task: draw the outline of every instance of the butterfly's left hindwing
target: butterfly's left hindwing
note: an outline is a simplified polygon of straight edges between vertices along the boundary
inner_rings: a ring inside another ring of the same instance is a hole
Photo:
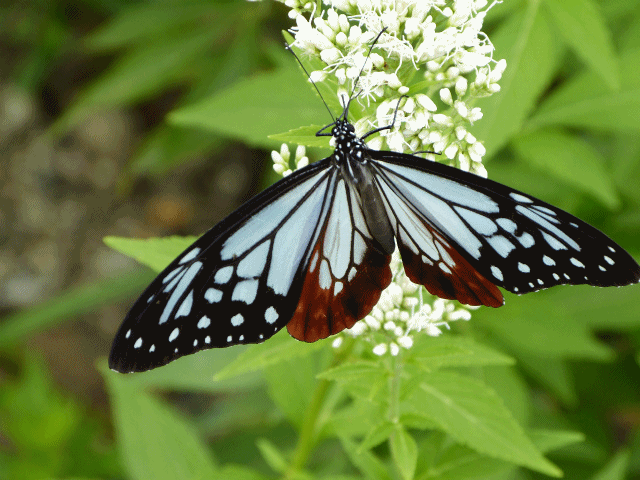
[[[520,294],[562,284],[588,284],[598,286],[628,285],[640,280],[640,267],[626,251],[601,232],[575,217],[542,201],[495,182],[457,169],[409,155],[369,150],[379,186],[385,197],[390,218],[395,222],[396,236],[408,277],[422,284],[431,292],[444,298],[455,298],[466,304],[497,306],[502,305],[502,297],[495,284]]]
[[[297,307],[311,247],[315,242],[328,214],[328,203],[334,194],[336,170],[327,159],[313,164],[288,176],[249,201],[205,234],[173,261],[152,283],[134,305],[122,325],[114,342],[109,361],[110,368],[121,372],[144,371],[167,363],[179,357],[204,349],[247,343],[258,343],[270,337],[288,323]]]

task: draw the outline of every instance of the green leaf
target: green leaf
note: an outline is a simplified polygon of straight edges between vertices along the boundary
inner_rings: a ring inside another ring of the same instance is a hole
[[[219,470],[219,474],[217,478],[228,480],[270,480],[271,478],[264,475],[254,470],[247,467],[234,465],[227,465]]]
[[[392,457],[404,480],[410,480],[414,478],[416,467],[418,453],[415,441],[411,435],[400,425],[396,425],[392,434],[390,442]]]
[[[84,39],[85,45],[91,50],[98,52],[107,52],[133,44],[144,42],[150,38],[166,36],[168,32],[178,31],[178,29],[191,28],[205,16],[211,17],[216,14],[216,10],[220,10],[220,6],[207,2],[191,4],[186,2],[178,8],[172,4],[150,4],[146,3],[125,8],[114,18],[94,31]],[[222,16],[223,12],[217,14]]]
[[[521,351],[534,356],[556,358],[578,358],[604,361],[612,359],[612,351],[594,338],[589,328],[579,316],[572,315],[571,307],[559,297],[557,301],[553,301],[554,293],[545,291],[532,296],[507,296],[506,305],[499,309],[492,310],[488,316],[486,312],[474,312],[474,321],[486,328],[490,336],[508,347],[507,350],[515,354]],[[595,290],[591,287],[582,287],[593,295]],[[573,285],[572,290],[578,291],[581,287]],[[566,299],[568,294],[560,289]],[[598,290],[596,297],[602,294]]]
[[[5,316],[0,324],[0,347],[5,348],[23,340],[34,333],[74,319],[76,316],[86,313],[95,312],[99,307],[122,301],[136,295],[153,280],[153,275],[146,271],[135,271],[121,274],[116,278],[103,279],[90,284],[70,288],[51,300],[48,300],[29,309]]]
[[[307,147],[318,147],[330,149],[329,141],[330,143],[329,137],[319,137],[315,134],[324,126],[310,125],[292,129],[286,132],[270,135],[269,138],[279,142],[290,143],[294,143],[299,145],[303,145]]]
[[[340,382],[347,382],[358,381],[364,377],[368,378],[375,378],[387,374],[380,362],[367,361],[361,360],[343,364],[333,368],[324,371],[318,374],[318,378],[337,381]]]
[[[396,426],[395,424],[387,420],[383,420],[373,427],[366,436],[358,448],[361,450],[368,450],[378,445],[387,440],[393,433]]]
[[[527,7],[525,12],[513,15],[497,29],[491,38],[498,56],[496,58],[504,57],[507,62],[507,67],[500,82],[501,92],[488,99],[479,101],[483,111],[483,118],[476,123],[472,131],[477,138],[484,142],[488,159],[510,141],[511,137],[519,132],[528,114],[534,107],[538,98],[550,83],[557,69],[562,52],[555,33],[550,28],[546,19],[540,14],[538,1],[526,2]]]
[[[111,109],[116,106],[130,104],[157,94],[167,87],[174,86],[182,80],[190,70],[191,64],[201,58],[204,51],[209,48],[218,33],[207,28],[194,30],[187,35],[182,34],[177,38],[166,38],[138,47],[125,55],[106,73],[92,83],[79,94],[72,105],[55,123],[51,128],[53,134],[58,135],[84,120],[89,115],[97,109]]]
[[[542,357],[538,355],[534,355],[527,352],[518,351],[518,364],[524,371],[560,398],[558,399],[568,406],[575,406],[578,400],[577,394],[573,378],[568,365],[564,360],[556,358]]]
[[[360,450],[355,443],[346,437],[341,436],[340,439],[342,446],[353,465],[369,480],[392,480],[384,464],[371,452],[367,450],[361,451]]]
[[[319,118],[326,116],[323,105],[312,92],[297,68],[291,66],[255,76],[237,83],[231,87],[201,101],[181,108],[171,113],[168,117],[169,121],[179,125],[203,128],[244,141],[252,145],[267,148],[276,148],[280,143],[267,137],[272,134],[311,124]]]
[[[263,438],[256,440],[256,444],[265,462],[276,472],[281,473],[285,472],[288,466],[288,463],[283,454],[279,451],[278,447],[268,440]]]
[[[458,336],[442,336],[437,338],[422,336],[417,338],[408,355],[408,361],[415,364],[424,370],[431,371],[445,367],[483,366],[492,365],[511,365],[515,363],[514,359],[487,346],[478,343],[469,338]]]
[[[176,257],[190,246],[198,237],[190,236],[184,237],[173,236],[159,238],[141,239],[118,237],[104,237],[103,241],[108,246],[126,255],[151,268],[156,272],[160,272],[173,261]]]
[[[640,128],[640,116],[636,114],[640,109],[640,76],[636,67],[640,62],[640,47],[621,52],[620,59],[620,89],[612,92],[599,76],[590,71],[586,71],[567,82],[552,94],[546,100],[529,120],[527,128],[536,129],[546,125],[559,124],[576,127],[591,128],[608,131],[637,132]]]
[[[456,444],[449,444],[442,448],[438,452],[438,456],[428,468],[428,476],[422,476],[423,479],[436,480],[451,480],[498,479],[505,478],[505,472],[514,471],[515,467],[505,461],[487,457],[465,446]]]
[[[263,369],[268,386],[270,397],[287,417],[292,424],[301,429],[301,427],[317,382],[315,378],[316,370],[316,363],[312,357],[308,357],[303,363],[298,359],[286,360],[267,367]]]
[[[568,431],[537,429],[533,429],[529,431],[529,436],[538,449],[543,452],[547,452],[559,449],[572,444],[581,443],[585,441],[585,436],[582,432]]]
[[[197,436],[192,426],[139,387],[135,382],[130,382],[127,376],[113,372],[103,367],[102,372],[111,396],[115,430],[122,460],[129,478],[137,480],[173,480],[177,478],[193,479],[198,478],[219,478],[210,454],[205,446]]]
[[[550,173],[565,182],[591,195],[610,209],[617,209],[620,205],[620,201],[610,174],[604,167],[604,158],[586,142],[576,135],[572,135],[556,130],[547,129],[536,131],[517,137],[512,143],[519,155],[544,171]]]
[[[627,449],[617,452],[616,454],[607,465],[592,477],[592,480],[623,480],[627,478],[627,473],[630,460],[630,453]]]
[[[460,442],[467,445],[480,453],[533,469],[551,476],[561,476],[561,471],[554,465],[543,457],[526,436],[511,414],[504,406],[502,399],[492,390],[480,382],[471,378],[451,373],[437,372],[426,377],[412,396],[412,404],[428,405],[429,413],[442,429]]]
[[[556,24],[558,31],[579,57],[605,81],[611,89],[618,89],[620,84],[618,64],[610,32],[603,16],[599,9],[599,5],[592,0],[545,0],[545,4],[551,14],[550,16]]]
[[[298,341],[289,336],[287,332],[284,330],[279,332],[264,343],[251,346],[245,350],[231,363],[216,374],[214,378],[217,381],[230,378],[250,372],[261,370],[271,365],[290,360],[307,356],[319,349],[326,347],[331,343],[326,341],[318,341],[311,344]]]
[[[359,361],[345,364],[327,370],[319,374],[317,378],[332,380],[341,383],[344,389],[353,395],[368,398],[373,400],[377,397],[380,398],[380,391],[385,388],[387,384],[388,372],[381,362]]]

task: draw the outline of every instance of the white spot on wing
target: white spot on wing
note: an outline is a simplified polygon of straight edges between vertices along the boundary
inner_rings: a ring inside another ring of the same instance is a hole
[[[223,284],[227,283],[230,279],[232,275],[233,271],[233,267],[231,266],[226,266],[217,271],[214,277],[214,282],[218,284]]]
[[[210,344],[211,340],[210,336],[206,336],[205,338],[205,342],[206,344]]]
[[[517,224],[513,221],[511,219],[505,218],[498,218],[496,221],[499,226],[509,233],[514,234],[517,228]]]
[[[249,280],[238,282],[234,288],[231,299],[234,301],[242,301],[248,305],[252,303],[255,299],[257,294],[257,290],[259,285],[259,279]]]
[[[270,245],[270,241],[268,240],[257,247],[242,260],[239,263],[237,269],[237,275],[244,278],[258,277],[262,274],[267,260]]]
[[[244,319],[242,315],[240,314],[235,314],[231,319],[231,324],[235,327],[237,327],[243,324],[244,323]]]
[[[185,267],[177,267],[164,277],[162,281],[163,284],[168,282],[175,277],[178,273],[183,271]]]
[[[324,256],[330,263],[332,272],[336,278],[341,278],[346,274],[350,259],[351,244],[352,240],[351,236],[353,229],[350,218],[348,201],[345,184],[345,180],[340,180],[337,185],[330,215],[327,221],[327,227],[325,235],[323,237],[323,250]]]
[[[543,263],[546,265],[551,266],[555,266],[556,264],[556,262],[551,258],[546,255],[544,255],[543,258]]]
[[[511,242],[501,235],[496,235],[492,237],[486,238],[486,240],[489,244],[501,257],[506,258],[513,249],[517,248]]]
[[[553,276],[556,281],[560,279],[560,278],[557,273],[553,273]]]
[[[441,262],[439,262],[438,265],[440,269],[444,272],[448,274],[450,274],[452,273],[448,266]]]
[[[492,235],[498,231],[497,225],[490,219],[482,215],[470,210],[456,206],[454,208],[470,226],[475,231],[485,236],[489,236]]]
[[[166,323],[178,300],[189,286],[202,266],[202,262],[194,262],[186,271],[178,283],[175,289],[172,293],[163,311],[159,320],[159,324]]]
[[[155,346],[154,344],[152,345],[151,346],[149,350],[149,352],[154,352],[155,350]]]
[[[265,319],[267,323],[272,324],[278,319],[279,315],[273,306],[270,306],[265,312]],[[262,338],[262,335],[259,337]]]
[[[564,244],[559,241],[554,237],[550,235],[545,232],[541,232],[546,242],[555,250],[567,250],[567,248]]]
[[[142,337],[138,338],[134,345],[134,348],[137,349],[141,347],[143,342]]]
[[[348,281],[352,281],[355,276],[357,272],[357,270],[353,267],[352,267],[349,272],[348,277]]]
[[[605,256],[603,257],[605,261],[611,265],[614,265],[615,262],[609,257],[607,256]]]
[[[533,201],[529,198],[523,195],[516,193],[513,192],[509,194],[512,198],[518,202],[523,203],[533,203]]]
[[[500,269],[495,266],[491,266],[491,271],[494,277],[501,281],[503,281],[503,275]]]
[[[171,333],[169,337],[169,342],[171,342],[175,340],[178,337],[180,329],[176,327]]]
[[[533,236],[526,232],[519,237],[516,237],[523,247],[528,248],[529,248],[535,244],[535,240],[534,240]]]
[[[576,266],[581,268],[585,268],[584,264],[578,260],[572,257],[570,260],[571,263]]]
[[[231,343],[232,339],[232,337],[230,334],[227,338],[227,343]]]
[[[309,269],[309,272],[313,272],[315,269],[317,263],[318,257],[318,251],[316,250],[312,258]]]
[[[193,259],[197,256],[201,249],[197,247],[195,248],[194,248],[190,251],[180,260],[179,264],[183,264]]]
[[[210,326],[211,322],[210,318],[205,315],[198,321],[197,326],[198,329],[202,329],[206,328]]]
[[[130,336],[132,331],[130,330],[132,329],[129,329],[126,334],[125,337],[127,340]]]
[[[338,295],[343,288],[343,286],[342,282],[338,281],[337,281],[334,286],[334,296]]]
[[[176,314],[176,318],[178,318],[182,316],[187,316],[190,314],[193,302],[193,290],[191,290],[185,299],[180,306]]]
[[[219,302],[222,298],[222,296],[223,292],[219,290],[213,288],[209,288],[205,293],[204,298],[210,303],[215,303]]]
[[[319,277],[319,284],[320,288],[324,289],[328,289],[331,285],[331,274],[327,260],[323,259],[320,266]]]
[[[521,272],[525,273],[529,273],[530,271],[530,267],[527,265],[521,262],[518,263],[518,268]]]

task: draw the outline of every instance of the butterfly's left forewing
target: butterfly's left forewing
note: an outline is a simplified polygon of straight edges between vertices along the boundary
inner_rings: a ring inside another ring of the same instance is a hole
[[[501,286],[512,292],[525,293],[561,284],[589,284],[599,286],[625,285],[639,282],[640,267],[627,252],[601,232],[571,215],[546,203],[493,181],[437,163],[424,160],[414,156],[387,152],[369,151],[377,173],[376,177],[386,199],[390,216],[396,218],[397,239],[409,278],[416,279],[437,295],[457,299],[464,303],[497,306],[502,304],[502,298],[497,296],[495,285]]]
[[[311,250],[326,222],[329,202],[334,195],[336,171],[326,159],[295,172],[249,201],[205,234],[173,261],[152,283],[134,305],[122,325],[114,342],[109,361],[110,368],[121,372],[142,371],[165,364],[181,356],[205,349],[245,343],[258,343],[270,337],[289,322],[297,308]]]

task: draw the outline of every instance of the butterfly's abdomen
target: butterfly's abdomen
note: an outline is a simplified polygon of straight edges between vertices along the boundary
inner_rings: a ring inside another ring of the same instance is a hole
[[[394,233],[388,217],[380,191],[367,164],[358,160],[350,159],[350,169],[353,173],[352,184],[358,192],[365,221],[370,232],[381,251],[387,254],[391,254],[395,249]]]

